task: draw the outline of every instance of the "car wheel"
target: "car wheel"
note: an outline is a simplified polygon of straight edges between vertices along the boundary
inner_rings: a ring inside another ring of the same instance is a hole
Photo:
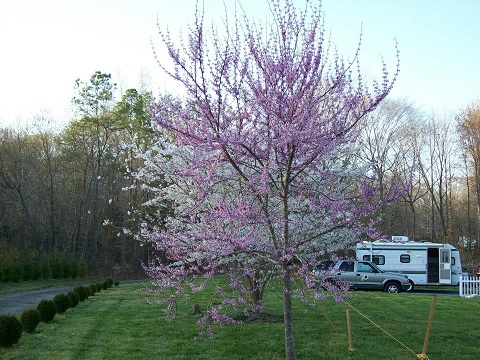
[[[411,280],[409,280],[410,287],[409,285],[409,288],[405,291],[409,292],[413,292],[415,286],[413,281]]]
[[[390,293],[400,293],[401,291],[401,287],[399,283],[392,281],[388,282],[387,282],[384,288],[384,291]]]

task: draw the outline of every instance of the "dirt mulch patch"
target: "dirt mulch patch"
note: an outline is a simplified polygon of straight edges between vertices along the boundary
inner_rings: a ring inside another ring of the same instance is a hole
[[[282,323],[284,320],[283,316],[279,315],[275,315],[270,313],[261,312],[263,313],[250,313],[249,316],[241,315],[237,317],[235,317],[235,320],[241,321],[244,323]]]

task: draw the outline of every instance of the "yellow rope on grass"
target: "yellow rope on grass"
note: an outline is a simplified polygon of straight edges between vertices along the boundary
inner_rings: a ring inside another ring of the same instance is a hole
[[[318,306],[317,306],[320,310],[331,326],[336,334],[341,338],[344,340],[344,334],[341,333],[335,326],[322,307]],[[347,341],[345,342],[347,345],[348,347],[348,343]]]
[[[388,332],[365,315],[358,310],[351,304],[344,300],[344,302],[360,315],[366,319],[368,321],[378,328],[390,337],[416,356],[418,358],[422,360],[428,360],[428,356],[424,354],[418,354]]]
[[[429,359],[427,355],[423,354],[417,354],[417,358],[421,359],[422,360],[427,360]]]

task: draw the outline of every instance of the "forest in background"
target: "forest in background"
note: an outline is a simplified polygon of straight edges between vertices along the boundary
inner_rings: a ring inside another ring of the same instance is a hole
[[[136,173],[142,169],[143,159],[154,145],[161,145],[165,140],[152,122],[150,103],[154,100],[150,89],[118,91],[109,74],[97,72],[86,82],[76,80],[73,104],[76,116],[62,129],[56,128],[55,121],[47,114],[39,114],[26,126],[14,128],[0,128],[0,280],[18,280],[40,276],[73,276],[86,272],[102,275],[131,276],[142,274],[141,262],[149,260],[149,248],[136,238],[140,220],[145,213],[157,213],[145,205],[151,195],[148,188],[137,181]],[[464,264],[477,264],[480,260],[480,103],[473,104],[452,117],[439,117],[425,114],[407,101],[387,98],[368,117],[367,126],[362,127],[355,157],[342,160],[370,166],[376,171],[380,183],[378,196],[383,197],[391,184],[410,179],[410,185],[399,201],[383,208],[378,230],[387,235],[403,235],[413,239],[454,244],[461,250]],[[162,186],[160,170],[158,186]],[[164,204],[165,212],[171,204]]]

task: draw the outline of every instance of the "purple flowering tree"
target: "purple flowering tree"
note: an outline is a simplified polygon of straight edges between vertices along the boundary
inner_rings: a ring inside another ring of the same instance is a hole
[[[150,291],[161,295],[170,310],[175,311],[175,299],[185,294],[201,290],[207,280],[217,273],[229,274],[228,288],[218,289],[223,301],[205,311],[202,321],[205,325],[233,320],[227,315],[226,308],[247,312],[261,311],[263,295],[271,279],[281,278],[283,293],[286,359],[295,359],[292,310],[292,297],[319,299],[321,294],[309,289],[309,270],[325,247],[339,241],[352,242],[361,235],[372,235],[376,210],[398,196],[398,191],[386,192],[384,199],[378,199],[375,174],[368,165],[356,163],[357,139],[364,117],[389,93],[396,76],[389,78],[384,64],[382,71],[383,79],[368,86],[361,77],[358,64],[358,48],[354,61],[346,62],[334,51],[324,36],[323,16],[317,3],[307,1],[308,6],[301,11],[295,8],[291,0],[269,0],[273,20],[267,29],[244,16],[237,17],[221,31],[205,31],[202,12],[197,12],[195,24],[189,29],[188,38],[177,45],[168,32],[160,31],[162,43],[174,66],[158,61],[166,73],[183,85],[186,93],[182,99],[164,98],[153,106],[154,119],[163,132],[162,142],[145,154],[146,166],[139,175],[154,194],[149,206],[163,208],[164,204],[172,204],[171,211],[163,212],[161,224],[152,216],[146,219],[141,235],[154,247],[156,256],[144,267],[152,280]]]

